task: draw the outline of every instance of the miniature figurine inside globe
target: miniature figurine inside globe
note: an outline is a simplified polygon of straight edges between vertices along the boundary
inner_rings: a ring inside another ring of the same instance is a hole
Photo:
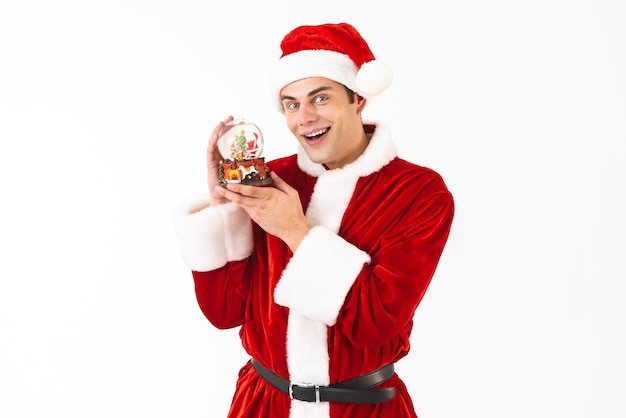
[[[228,183],[240,183],[250,185],[263,185],[270,184],[269,170],[261,156],[264,143],[263,136],[258,126],[243,118],[232,121],[225,125],[221,132],[217,143],[218,149],[222,157],[219,173],[219,182],[223,187]]]

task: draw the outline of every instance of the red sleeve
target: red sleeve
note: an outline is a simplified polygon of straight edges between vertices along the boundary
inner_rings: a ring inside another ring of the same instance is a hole
[[[397,193],[391,192],[381,197],[375,209],[368,215],[354,220],[353,227],[346,230],[345,238],[370,254],[371,262],[365,265],[347,295],[336,324],[345,336],[356,346],[377,346],[402,333],[411,322],[416,308],[422,299],[433,276],[448,237],[454,213],[454,203],[452,197],[437,174],[420,188],[416,189],[408,184]],[[356,227],[360,223],[368,224],[368,231],[364,234],[361,228]]]
[[[249,264],[248,260],[227,263],[224,267],[212,271],[204,272],[192,271],[195,287],[196,296],[200,309],[209,321],[216,327],[220,329],[227,329],[243,325],[245,304],[248,292],[249,282],[247,271]]]

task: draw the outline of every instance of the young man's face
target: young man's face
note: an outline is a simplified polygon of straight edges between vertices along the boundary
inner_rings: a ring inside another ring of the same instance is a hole
[[[360,156],[366,147],[368,142],[364,132],[361,120],[361,113],[367,100],[354,94],[354,101],[349,96],[345,87],[341,84],[326,78],[318,77],[312,77],[299,80],[285,86],[280,93],[282,103],[288,127],[305,150],[312,161],[323,164],[329,169],[338,168],[350,163]]]

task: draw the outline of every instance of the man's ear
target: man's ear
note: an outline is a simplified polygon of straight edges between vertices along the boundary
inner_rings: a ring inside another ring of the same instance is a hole
[[[367,102],[367,99],[364,97],[357,94],[356,96],[357,110],[357,114],[361,114]]]

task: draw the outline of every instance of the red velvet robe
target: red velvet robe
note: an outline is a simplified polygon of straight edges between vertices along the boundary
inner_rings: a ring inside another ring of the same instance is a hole
[[[230,203],[217,208],[203,208],[206,201],[190,204],[178,215],[176,223],[183,257],[192,270],[198,303],[203,313],[218,328],[240,327],[241,342],[248,353],[276,373],[293,381],[323,385],[338,382],[364,374],[408,355],[413,315],[431,280],[449,234],[454,208],[452,197],[438,173],[398,158],[387,127],[379,124],[365,153],[355,162],[341,169],[328,171],[309,160],[303,152],[268,163],[269,168],[298,190],[308,220],[314,227],[294,255],[280,239],[267,234],[249,219],[243,210]],[[290,400],[288,396],[272,387],[257,374],[249,362],[241,369],[229,416],[234,418],[369,417],[417,417],[411,399],[398,374],[382,386],[396,386],[396,399],[377,405],[310,403]]]

